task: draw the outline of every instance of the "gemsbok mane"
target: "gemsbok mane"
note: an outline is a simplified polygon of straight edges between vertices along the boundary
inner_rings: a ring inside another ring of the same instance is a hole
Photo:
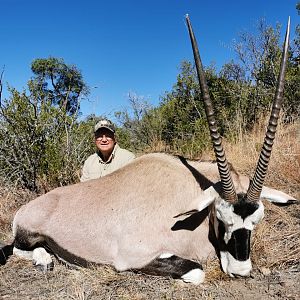
[[[283,96],[284,79],[287,62],[287,54],[289,39],[290,21],[288,21],[279,76],[270,119],[264,142],[254,175],[252,179],[237,173],[229,167],[217,128],[214,111],[196,41],[189,18],[185,16],[194,54],[195,62],[216,159],[216,163],[187,160],[183,158],[159,153],[143,155],[124,167],[102,178],[55,189],[29,202],[18,210],[13,221],[13,243],[0,246],[0,263],[5,264],[9,256],[14,254],[33,260],[33,264],[45,271],[53,268],[52,254],[67,263],[86,267],[95,264],[110,264],[118,271],[135,270],[149,274],[179,278],[186,282],[197,284],[204,282],[204,273],[200,264],[211,256],[218,255],[223,271],[231,276],[249,276],[252,267],[250,257],[250,243],[251,233],[255,226],[264,217],[264,207],[261,199],[265,198],[274,203],[294,203],[296,199],[285,193],[262,185],[266,176]]]

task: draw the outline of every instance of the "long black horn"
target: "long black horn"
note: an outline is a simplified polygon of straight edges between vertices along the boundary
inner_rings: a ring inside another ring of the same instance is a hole
[[[280,71],[278,79],[276,91],[274,99],[270,118],[264,142],[257,165],[255,173],[252,181],[247,192],[247,200],[253,202],[258,201],[260,196],[266,174],[271,154],[273,143],[275,137],[278,120],[280,111],[282,104],[284,84],[284,80],[286,69],[287,62],[288,58],[289,34],[290,30],[290,17],[288,21],[282,55]]]
[[[236,191],[235,190],[230,173],[224,150],[222,146],[222,140],[220,135],[218,132],[215,117],[212,101],[211,101],[205,76],[196,40],[193,31],[190,20],[188,15],[186,15],[186,20],[187,24],[192,45],[195,62],[198,76],[199,82],[203,97],[204,101],[205,110],[207,118],[213,145],[218,167],[222,185],[223,195],[224,199],[229,202],[234,203],[237,199]]]

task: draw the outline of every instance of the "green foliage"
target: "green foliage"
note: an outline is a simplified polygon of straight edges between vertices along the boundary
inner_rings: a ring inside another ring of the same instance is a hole
[[[36,59],[32,62],[31,69],[34,75],[35,75],[29,84],[29,88],[32,94],[34,94],[36,98],[40,98],[40,100],[46,99],[51,101],[51,105],[57,105],[70,114],[75,114],[79,108],[79,102],[80,96],[88,94],[88,89],[83,80],[80,71],[74,66],[65,64],[62,59],[50,57],[46,59]]]
[[[194,156],[209,143],[209,137],[207,136],[206,119],[203,106],[200,100],[200,92],[195,71],[191,64],[191,63],[185,61],[181,64],[180,73],[177,78],[177,81],[170,93],[166,93],[162,98],[160,108],[162,118],[165,122],[162,133],[162,137],[164,141],[170,148],[174,152],[188,156]]]
[[[288,105],[290,114],[293,115],[299,114],[300,108],[300,92],[299,88],[300,84],[300,26],[299,23],[296,27],[295,37],[292,45],[290,66],[287,71],[288,81],[286,85],[285,91],[287,102],[286,100],[286,105]],[[296,6],[297,11],[300,16],[300,2],[298,2]]]
[[[247,111],[252,115],[249,121],[255,121],[256,117],[262,113],[266,113],[269,109],[274,97],[281,60],[282,47],[279,43],[281,27],[278,23],[275,29],[265,24],[264,18],[258,23],[257,34],[241,33],[239,42],[235,43],[235,50],[239,61],[249,76],[247,80],[251,84],[252,96],[248,101],[251,105]],[[299,116],[299,87],[300,82],[299,79],[299,37],[294,40],[294,46],[289,48],[289,57],[286,76],[285,89],[283,103],[283,108],[286,115],[295,117]],[[299,24],[296,30],[296,37],[299,29]]]
[[[60,70],[53,71],[59,86],[55,91],[47,88],[46,78],[48,70],[42,75],[48,60],[35,60],[33,64],[37,77],[29,81],[28,85],[29,95],[25,91],[21,92],[9,87],[10,97],[1,103],[0,112],[0,177],[34,191],[46,190],[52,187],[67,184],[78,180],[80,167],[87,155],[90,137],[87,133],[87,127],[91,128],[89,122],[78,122],[78,109],[71,109],[72,105],[61,105],[57,99],[66,99],[71,102],[77,97],[76,104],[79,108],[79,100],[80,92],[71,96],[59,96],[58,91],[62,92],[67,90],[72,91],[78,88],[78,82],[65,82],[66,86],[59,80],[67,76],[66,71],[68,67],[59,61]],[[55,59],[48,59],[52,62],[59,62]],[[82,74],[78,73],[78,79]],[[82,82],[81,87],[86,85]]]
[[[120,125],[117,129],[117,139],[121,146],[131,150],[135,152],[144,151],[148,148],[152,149],[156,149],[158,143],[162,140],[161,137],[162,123],[164,122],[161,118],[159,111],[148,103],[145,99],[134,94],[129,94],[129,98],[130,108],[129,110],[120,111],[115,113],[115,117]]]

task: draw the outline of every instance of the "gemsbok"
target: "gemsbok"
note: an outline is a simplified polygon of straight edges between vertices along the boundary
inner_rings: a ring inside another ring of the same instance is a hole
[[[255,226],[264,217],[264,207],[260,199],[265,198],[274,203],[294,203],[296,199],[281,191],[263,186],[269,162],[283,96],[284,76],[286,67],[290,25],[288,21],[279,76],[270,119],[264,142],[253,179],[239,174],[231,168],[226,159],[216,124],[214,112],[196,42],[189,18],[185,16],[194,54],[196,67],[216,158],[216,162],[189,161],[183,158],[160,153],[143,155],[124,167],[105,177],[55,189],[21,207],[17,212],[13,221],[13,243],[0,246],[0,261],[4,264],[10,255],[15,254],[33,260],[33,264],[45,271],[54,267],[50,253],[67,263],[86,267],[90,265],[105,264],[112,265],[117,271],[132,270],[148,274],[172,277],[196,284],[203,282],[205,276],[200,263],[212,256],[218,254],[223,271],[231,276],[249,276],[252,267],[250,257],[250,243],[251,233]]]

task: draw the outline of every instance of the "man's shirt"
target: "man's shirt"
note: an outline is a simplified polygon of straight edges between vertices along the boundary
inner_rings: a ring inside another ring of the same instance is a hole
[[[82,171],[82,175],[80,179],[81,182],[87,181],[87,180],[99,178],[111,173],[120,168],[124,166],[130,162],[135,158],[135,155],[131,152],[125,149],[120,148],[118,144],[115,144],[115,146],[109,161],[105,162],[101,159],[99,152],[93,154],[88,157],[84,164]]]

